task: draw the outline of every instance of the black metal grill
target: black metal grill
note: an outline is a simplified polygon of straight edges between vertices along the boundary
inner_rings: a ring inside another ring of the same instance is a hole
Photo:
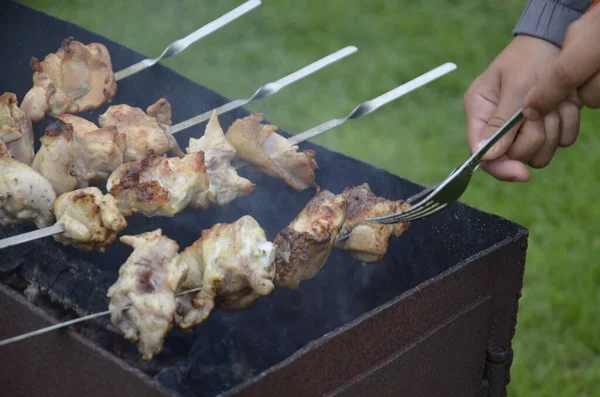
[[[459,203],[430,219],[412,224],[402,237],[390,240],[390,248],[382,264],[362,265],[343,252],[334,251],[317,278],[302,283],[297,290],[278,289],[247,310],[236,312],[215,311],[208,320],[187,334],[174,329],[167,338],[164,352],[148,364],[141,361],[134,347],[111,330],[108,317],[77,327],[83,337],[63,331],[0,348],[0,395],[12,396],[39,392],[43,395],[110,395],[110,390],[148,396],[162,393],[201,396],[358,396],[366,395],[389,396],[504,396],[512,354],[510,344],[514,329],[526,249],[527,231],[518,225]],[[117,242],[104,253],[86,253],[61,246],[50,238],[0,251],[0,277],[10,290],[3,287],[0,302],[0,339],[38,327],[45,322],[107,309],[106,289],[117,279],[117,270],[132,250]],[[145,58],[125,47],[73,25],[14,3],[0,5],[0,24],[9,34],[0,35],[1,90],[16,93],[20,102],[32,83],[28,60],[56,51],[63,39],[70,36],[85,43],[95,41],[105,44],[110,51],[115,71]],[[262,225],[271,241],[311,199],[315,191],[296,192],[283,183],[246,167],[241,174],[257,184],[255,192],[224,207],[201,211],[187,210],[173,218],[132,216],[124,234],[136,234],[158,228],[184,248],[200,237],[200,232],[218,222],[231,222],[248,213]],[[227,102],[226,98],[158,64],[120,82],[113,104],[125,103],[144,108],[163,96],[172,104],[174,124]],[[317,183],[334,193],[367,182],[376,195],[392,199],[406,198],[420,189],[418,185],[373,166],[306,142],[300,148],[317,150]],[[203,133],[204,124],[176,134],[181,146]],[[219,117],[224,129],[249,112],[241,109]],[[33,229],[31,225],[0,230],[0,238]],[[29,286],[28,293],[45,312],[31,306],[19,292]],[[81,116],[95,122],[105,108]],[[38,139],[49,118],[35,127]],[[56,360],[56,355],[64,354],[69,360]],[[93,368],[104,368],[106,375]]]

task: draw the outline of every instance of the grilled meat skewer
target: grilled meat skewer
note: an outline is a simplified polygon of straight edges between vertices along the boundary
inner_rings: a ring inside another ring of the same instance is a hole
[[[123,310],[120,315],[113,314],[113,324],[120,329],[129,340],[136,341],[138,335],[162,335],[161,342],[154,341],[151,346],[160,347],[167,332],[175,324],[185,331],[202,323],[215,308],[226,310],[238,310],[247,308],[263,296],[270,295],[275,286],[296,289],[301,281],[315,277],[325,264],[341,229],[352,234],[351,228],[363,227],[359,232],[365,234],[364,224],[357,221],[358,214],[353,213],[347,225],[347,212],[356,191],[364,194],[358,199],[360,208],[371,208],[373,202],[381,206],[391,202],[363,192],[370,192],[369,186],[365,184],[336,195],[326,190],[317,194],[283,231],[279,233],[272,243],[267,240],[264,231],[252,216],[244,216],[230,224],[219,223],[201,233],[201,237],[179,254],[174,253],[173,248],[175,243],[163,236],[160,229],[136,236],[122,237],[142,241],[153,235],[154,242],[159,238],[169,240],[166,244],[170,253],[168,257],[147,255],[142,266],[140,260],[134,261],[135,255],[142,255],[143,249],[156,250],[155,245],[139,244],[141,248],[137,248],[120,270],[120,278],[109,291],[111,299],[110,309],[126,308],[134,299],[140,302],[131,309]],[[164,296],[167,312],[159,316],[161,326],[148,325],[145,318],[154,319],[157,305],[154,301]],[[142,336],[137,347],[147,361],[161,349],[149,349]],[[392,234],[388,231],[382,233],[380,228],[371,231],[380,243]],[[125,290],[129,300],[115,294],[114,290]],[[172,276],[169,288],[165,288],[165,279]],[[191,294],[185,294],[190,290],[199,290]],[[131,266],[137,266],[138,270],[134,272]],[[160,333],[151,333],[158,328]],[[173,309],[173,298],[177,305]],[[406,230],[407,225],[400,230]]]

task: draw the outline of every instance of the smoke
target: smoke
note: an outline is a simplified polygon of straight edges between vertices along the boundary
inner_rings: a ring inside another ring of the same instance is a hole
[[[165,351],[150,364],[141,361],[134,345],[124,342],[121,351],[123,359],[157,379],[160,383],[184,396],[214,396],[252,378],[261,372],[279,363],[310,343],[369,312],[423,282],[515,233],[516,228],[513,224],[462,205],[456,205],[426,220],[413,223],[401,238],[391,238],[389,250],[381,264],[361,264],[344,252],[334,250],[324,268],[314,279],[302,282],[297,290],[279,288],[246,310],[228,312],[215,310],[205,322],[187,334],[174,328],[165,342]],[[6,271],[19,271],[23,278],[48,290],[81,313],[106,309],[106,289],[116,278],[117,270],[131,252],[131,248],[117,243],[108,248],[105,254],[87,253],[61,246],[49,239],[32,242],[36,248],[17,246],[3,251],[2,268]],[[201,211],[187,210],[173,218],[132,216],[126,234],[135,234],[160,228],[183,249],[199,238],[202,230],[210,228],[217,222],[232,222],[249,213],[262,225],[270,241],[294,218],[315,193],[311,190],[296,192],[282,182],[247,167],[244,174],[258,186],[252,195],[238,199],[229,205]],[[375,194],[391,199],[404,198],[419,190],[418,186],[363,163],[319,148],[318,155],[321,164],[318,180],[323,188],[339,194],[345,188],[368,182]],[[102,346],[114,353],[113,338]],[[14,234],[12,227],[1,232]]]

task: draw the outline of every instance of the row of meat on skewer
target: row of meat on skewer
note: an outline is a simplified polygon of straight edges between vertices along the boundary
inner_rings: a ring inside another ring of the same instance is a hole
[[[134,251],[120,269],[118,281],[109,289],[110,310],[133,306],[125,310],[113,312],[111,320],[127,339],[138,342],[138,348],[147,361],[161,350],[164,338],[174,322],[182,329],[188,329],[203,322],[215,306],[224,309],[243,309],[271,292],[275,286],[296,288],[299,282],[314,277],[324,265],[333,247],[348,251],[361,262],[380,262],[387,251],[390,235],[400,235],[408,224],[386,225],[367,223],[365,219],[404,210],[409,204],[376,197],[366,183],[336,195],[326,190],[318,192],[299,215],[270,243],[254,217],[246,216],[231,224],[218,224],[202,232],[200,239],[180,253],[176,242],[162,235],[160,229],[134,236],[122,236],[121,242],[133,246]],[[187,207],[202,209],[228,204],[236,198],[252,192],[255,184],[237,174],[230,162],[238,152],[226,137],[231,133],[269,130],[273,127],[260,124],[260,115],[254,115],[235,121],[225,135],[213,113],[203,137],[191,140],[184,157],[164,157],[151,152],[141,160],[121,164],[107,178],[107,195],[96,187],[82,187],[56,196],[52,182],[33,168],[12,158],[0,143],[0,186],[6,194],[0,207],[0,219],[4,225],[33,220],[40,228],[56,221],[64,224],[65,232],[54,236],[58,242],[85,250],[104,250],[127,225],[125,217],[137,212],[150,216],[173,216]],[[201,287],[201,292],[175,297],[175,293]],[[246,148],[253,147],[253,142],[243,141]],[[254,158],[245,157],[260,165]],[[70,132],[66,123],[59,121]]]
[[[0,96],[0,145],[2,173],[0,177],[0,224],[5,225],[34,221],[38,227],[47,226],[57,219],[66,225],[74,220],[56,215],[54,207],[68,199],[73,204],[75,197],[83,206],[82,193],[98,197],[99,191],[78,191],[89,186],[105,186],[114,197],[117,206],[124,215],[140,212],[150,216],[158,215],[171,216],[187,207],[202,208],[226,204],[239,197],[253,192],[254,184],[238,175],[230,163],[234,158],[248,160],[270,175],[281,178],[296,190],[317,186],[314,171],[317,167],[314,151],[301,151],[276,132],[277,126],[261,124],[263,114],[256,114],[237,121],[224,135],[214,111],[203,137],[190,140],[186,154],[179,146],[171,133],[171,106],[165,99],[160,99],[145,110],[124,104],[110,106],[98,119],[98,125],[71,113],[95,109],[113,99],[116,88],[109,53],[103,45],[96,43],[86,45],[68,38],[55,54],[50,54],[41,62],[32,58],[34,87],[26,94],[20,108],[13,92]],[[87,233],[88,241],[82,241],[84,233],[71,233],[68,229],[61,238],[71,235],[80,241],[74,243],[86,249],[102,249],[111,242],[110,233]],[[34,139],[31,121],[40,121],[45,113],[56,118],[46,130],[38,152],[34,154]],[[86,212],[87,208],[76,217],[80,224]],[[112,222],[117,228],[125,222]]]
[[[139,213],[149,217],[160,216],[172,217],[186,208],[203,209],[226,205],[253,192],[256,184],[238,174],[234,161],[245,161],[269,175],[282,180],[295,190],[317,188],[317,193],[298,216],[271,242],[267,241],[264,231],[252,216],[247,215],[230,224],[218,224],[202,232],[198,240],[180,252],[178,244],[157,230],[119,237],[121,242],[133,247],[133,252],[120,268],[118,281],[109,289],[110,309],[117,309],[112,314],[112,322],[126,338],[137,343],[143,358],[148,360],[161,351],[164,338],[174,324],[185,331],[203,322],[215,307],[223,309],[243,309],[278,287],[296,288],[299,282],[315,277],[327,260],[333,248],[349,251],[359,262],[380,262],[387,251],[390,235],[400,235],[408,224],[385,225],[365,222],[367,218],[401,212],[409,204],[376,197],[366,183],[337,194],[320,189],[315,179],[316,154],[313,150],[301,151],[276,132],[277,126],[262,123],[264,115],[257,113],[237,120],[224,132],[214,111],[202,137],[190,139],[184,152],[171,134],[171,106],[164,98],[144,110],[124,104],[110,106],[98,119],[98,125],[74,114],[79,112],[93,110],[111,101],[117,91],[109,55],[103,45],[93,43],[86,46],[74,40],[65,40],[57,53],[48,55],[43,61],[32,60],[34,86],[25,96],[20,107],[13,92],[0,96],[0,226],[34,222],[39,229],[61,222],[65,230],[53,236],[57,242],[86,251],[104,251],[127,226],[126,217]],[[39,122],[46,114],[56,118],[45,130],[39,150],[35,154],[32,122]],[[180,293],[199,288],[193,295]]]
[[[365,218],[403,209],[407,204],[401,201],[391,201],[374,195],[366,183],[337,194],[324,190],[316,194],[299,214],[270,242],[257,221],[248,214],[229,224],[219,223],[201,232],[200,238],[180,253],[178,243],[163,235],[160,229],[132,236],[121,236],[120,241],[133,247],[133,251],[119,271],[119,278],[108,290],[112,322],[129,341],[136,342],[143,359],[148,360],[162,351],[164,339],[174,324],[182,330],[188,330],[202,323],[215,308],[226,310],[238,310],[246,308],[273,291],[275,286],[296,289],[301,281],[315,277],[325,264],[333,248],[349,251],[357,259],[364,262],[380,262],[386,253],[391,235],[399,235],[405,231],[409,224],[385,225],[366,223]],[[185,291],[201,289],[191,295]]]
[[[0,221],[3,226],[33,221],[40,229],[59,221],[65,225],[65,232],[56,240],[87,250],[103,250],[126,225],[125,217],[139,212],[147,216],[173,216],[186,208],[204,209],[228,204],[237,198],[252,193],[255,184],[238,174],[230,162],[236,158],[250,161],[268,174],[281,178],[297,190],[316,186],[314,170],[317,166],[314,151],[299,152],[275,131],[276,126],[261,124],[263,114],[255,114],[235,121],[225,135],[214,112],[202,137],[190,139],[186,152],[180,157],[167,157],[160,154],[159,147],[162,143],[163,153],[171,149],[168,137],[161,141],[158,137],[164,125],[158,120],[171,118],[168,102],[161,100],[149,107],[148,114],[155,105],[162,110],[155,118],[136,108],[125,105],[112,106],[100,118],[104,126],[98,129],[93,123],[73,115],[57,115],[57,121],[49,125],[41,139],[42,143],[30,166],[13,158],[5,145],[0,142]],[[95,185],[105,184],[108,195],[103,195]],[[143,128],[144,123],[154,128]]]

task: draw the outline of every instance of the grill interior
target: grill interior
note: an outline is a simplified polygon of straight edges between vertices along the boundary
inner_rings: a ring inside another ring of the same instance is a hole
[[[208,320],[187,334],[174,329],[166,340],[164,352],[149,364],[141,362],[134,347],[106,329],[108,317],[84,326],[92,340],[158,380],[167,387],[184,395],[214,396],[239,384],[280,362],[311,342],[387,302],[428,279],[520,232],[518,225],[459,203],[430,219],[413,224],[401,238],[392,238],[389,251],[381,264],[363,265],[345,253],[334,250],[325,267],[315,279],[301,283],[299,290],[278,289],[247,310],[238,312],[215,311]],[[118,269],[132,250],[117,242],[104,253],[87,253],[64,247],[48,238],[0,251],[0,274],[5,282],[21,290],[32,282],[60,302],[46,305],[57,318],[66,314],[56,307],[75,308],[80,315],[107,309],[106,289],[116,280]],[[219,222],[231,222],[246,214],[253,216],[265,230],[270,240],[293,219],[314,194],[314,189],[297,193],[283,183],[247,167],[239,173],[257,184],[255,192],[227,206],[204,211],[186,210],[173,218],[134,216],[127,219],[129,226],[120,234],[135,234],[160,228],[183,249],[200,237],[200,232]],[[1,71],[0,78],[3,91],[16,93],[20,102],[31,85],[31,71],[27,63],[32,56],[40,58],[57,50],[62,40],[70,36],[85,43],[95,41],[105,44],[110,51],[115,72],[145,57],[118,44],[73,25],[13,3],[1,5],[0,22],[12,34],[0,36]],[[172,104],[174,124],[227,102],[226,98],[159,65],[119,82],[114,104],[124,103],[144,108],[163,96]],[[421,189],[418,185],[368,164],[310,143],[302,143],[300,148],[316,150],[319,167],[317,180],[323,188],[338,194],[346,188],[367,182],[376,195],[392,199],[405,198]],[[189,138],[201,136],[205,123],[175,135],[184,149]],[[224,130],[236,119],[250,114],[242,109],[219,116]],[[31,225],[0,230],[2,237],[34,229]],[[96,123],[98,115],[106,111],[104,107],[97,111],[78,115]],[[35,127],[36,138],[41,137],[49,117]]]

